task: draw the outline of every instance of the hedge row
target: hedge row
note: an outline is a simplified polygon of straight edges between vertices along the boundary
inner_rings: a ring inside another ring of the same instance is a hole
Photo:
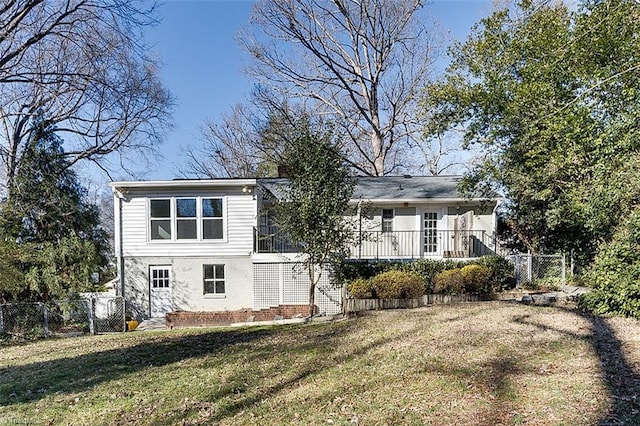
[[[412,261],[366,261],[360,260],[348,261],[341,266],[338,271],[340,279],[344,282],[349,283],[348,290],[354,297],[361,298],[374,298],[379,295],[379,290],[375,290],[372,283],[381,280],[385,282],[391,282],[390,287],[403,288],[410,285],[403,283],[407,276],[399,275],[385,275],[385,273],[395,271],[409,273],[420,278],[423,287],[422,294],[431,294],[435,293],[450,294],[469,293],[484,294],[501,291],[515,287],[515,281],[513,273],[513,265],[503,258],[496,256],[487,256],[468,261],[420,259]],[[355,294],[367,296],[360,297]],[[394,294],[398,292],[389,291]]]

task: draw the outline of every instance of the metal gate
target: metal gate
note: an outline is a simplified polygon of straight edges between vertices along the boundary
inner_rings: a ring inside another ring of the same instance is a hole
[[[555,284],[559,286],[565,285],[566,281],[566,259],[564,254],[558,255],[545,255],[519,254],[505,257],[514,264],[515,278],[517,287],[532,285],[533,286],[541,284]]]

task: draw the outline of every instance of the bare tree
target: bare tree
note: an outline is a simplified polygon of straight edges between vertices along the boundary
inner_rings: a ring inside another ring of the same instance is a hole
[[[461,136],[451,132],[447,134],[439,134],[426,138],[417,145],[418,150],[422,153],[423,159],[423,166],[428,174],[435,176],[447,173],[459,173],[462,171],[468,171],[473,155],[469,152],[466,160],[462,158],[461,154],[464,150],[462,146]]]
[[[129,150],[152,149],[160,140],[167,125],[172,102],[171,96],[161,85],[155,63],[150,59],[138,33],[143,26],[153,23],[154,7],[145,7],[143,1],[112,0],[24,0],[20,1],[4,1],[0,7],[0,151],[5,183],[10,185],[20,162],[22,152],[34,128],[35,118],[48,121],[66,141],[65,152],[70,166],[81,160],[99,162],[108,154]]]
[[[434,60],[433,37],[418,20],[422,0],[263,0],[256,3],[252,16],[255,32],[241,35],[240,41],[256,61],[250,72],[288,97],[315,102],[310,108],[319,113],[332,114],[342,125],[351,142],[348,148],[351,165],[360,173],[379,175],[391,172],[399,165],[395,162],[403,142],[410,142],[419,137],[415,109],[415,95],[425,82],[430,65]]]
[[[186,168],[180,171],[186,176],[194,175],[199,177],[216,178],[222,177],[239,178],[251,178],[266,174],[264,163],[266,159],[261,154],[259,147],[259,141],[262,137],[261,132],[262,120],[251,106],[239,104],[233,107],[230,113],[222,116],[220,124],[212,120],[207,120],[201,130],[201,145],[186,147],[183,153],[186,158]]]

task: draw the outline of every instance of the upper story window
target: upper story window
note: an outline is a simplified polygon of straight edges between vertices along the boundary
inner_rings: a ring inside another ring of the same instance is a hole
[[[224,217],[223,198],[184,197],[186,198],[150,199],[149,210],[150,240],[224,240]]]
[[[383,233],[388,232],[393,232],[393,228],[394,210],[392,209],[382,209],[382,231]]]
[[[162,199],[158,200],[150,200],[150,213],[151,239],[156,240],[170,240],[172,236],[171,231],[171,205],[169,199]]]
[[[177,239],[197,239],[197,217],[196,198],[188,198],[186,199],[176,199],[176,217]]]
[[[202,200],[202,228],[203,230],[202,239],[223,239],[223,212],[222,199],[218,198],[206,198]]]

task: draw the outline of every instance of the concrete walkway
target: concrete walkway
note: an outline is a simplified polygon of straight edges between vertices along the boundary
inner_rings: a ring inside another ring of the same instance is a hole
[[[142,321],[134,331],[138,331],[167,330],[165,317],[160,317],[156,318],[151,318],[147,320]]]

